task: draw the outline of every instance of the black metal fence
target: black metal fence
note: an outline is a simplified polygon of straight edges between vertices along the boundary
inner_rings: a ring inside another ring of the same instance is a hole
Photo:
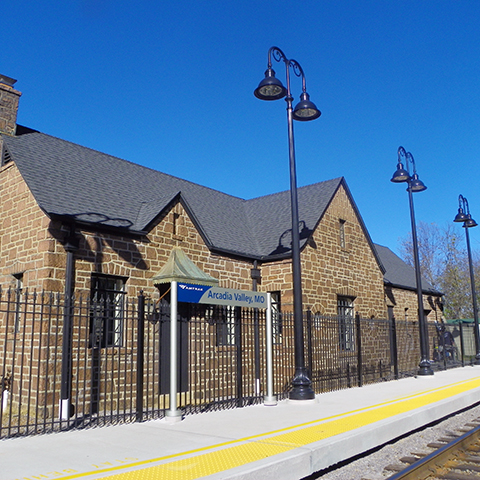
[[[78,296],[66,303],[62,294],[0,291],[0,438],[161,418],[170,406],[170,305],[144,297],[98,300]],[[178,304],[178,369],[177,404],[185,415],[218,409],[233,408],[262,402],[266,393],[266,316],[263,310],[207,305]],[[307,312],[304,319],[306,363],[316,394],[415,374],[419,358],[418,324],[356,317],[325,317]],[[293,315],[285,313],[273,317],[274,394],[280,399],[287,398],[294,370]],[[446,337],[432,325],[430,329],[431,353],[438,368],[463,365],[474,360],[473,328],[451,326],[453,346],[446,343]]]

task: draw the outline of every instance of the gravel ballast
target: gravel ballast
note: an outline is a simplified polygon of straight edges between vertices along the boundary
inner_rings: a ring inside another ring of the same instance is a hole
[[[385,466],[400,463],[399,459],[407,456],[411,456],[412,452],[419,453],[419,452],[430,453],[432,450],[427,447],[427,444],[435,442],[447,432],[455,432],[466,424],[476,419],[480,418],[480,404],[470,409],[449,417],[441,422],[393,442],[386,445],[382,448],[364,457],[360,458],[333,470],[325,472],[320,472],[307,478],[310,480],[317,478],[323,480],[378,480],[387,478],[393,475],[395,472],[385,470]]]

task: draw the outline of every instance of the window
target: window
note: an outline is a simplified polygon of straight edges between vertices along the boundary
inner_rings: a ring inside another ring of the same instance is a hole
[[[337,310],[339,325],[339,335],[340,349],[344,351],[354,351],[354,315],[353,298],[339,296],[337,299]]]
[[[275,344],[282,344],[282,329],[283,331],[281,308],[281,302],[280,291],[271,292],[272,318],[273,342]]]
[[[177,229],[179,222],[180,214],[175,212],[173,214],[173,234],[176,235],[178,234],[178,227]]]
[[[214,312],[217,312],[217,321],[216,325],[217,337],[217,346],[232,346],[236,344],[236,340],[235,336],[236,332],[236,322],[238,313],[240,309],[239,307],[227,306],[218,306],[214,308]]]
[[[339,221],[339,239],[340,247],[342,248],[346,248],[345,233],[345,225],[346,221],[341,219]]]
[[[121,277],[93,274],[91,281],[91,307],[90,330],[90,346],[100,348],[118,346],[122,346],[123,338],[124,311],[125,293],[125,283],[126,279]]]
[[[13,276],[15,279],[15,290],[20,293],[22,292],[23,286],[23,282],[24,274],[22,273],[16,273],[18,274],[13,274]]]
[[[15,279],[15,322],[14,326],[15,330],[15,333],[18,333],[20,329],[21,319],[21,306],[22,302],[23,284],[23,273],[16,274],[12,274]]]

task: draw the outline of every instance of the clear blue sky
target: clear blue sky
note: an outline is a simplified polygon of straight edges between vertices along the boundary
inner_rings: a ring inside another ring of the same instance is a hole
[[[398,252],[398,240],[411,230],[406,186],[391,183],[400,144],[413,154],[419,175],[429,189],[415,195],[416,220],[445,226],[456,216],[459,193],[468,198],[473,217],[480,221],[480,192],[478,181],[480,170],[480,2],[476,0],[346,0],[278,1],[274,4],[249,0],[233,1],[20,0],[1,3],[2,45],[0,72],[18,80],[16,86],[22,93],[17,123],[246,199],[289,189],[286,101],[261,102],[252,93],[265,73],[268,49],[275,44],[302,65],[307,78],[307,90],[323,114],[317,121],[295,124],[298,186],[344,176],[374,241]],[[299,78],[292,77],[292,92],[297,100],[302,88]],[[480,228],[471,231],[472,247],[480,249]],[[285,78],[284,65],[273,66],[282,82]]]

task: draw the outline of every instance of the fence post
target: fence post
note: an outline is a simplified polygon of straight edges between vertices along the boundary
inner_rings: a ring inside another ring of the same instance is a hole
[[[242,312],[241,307],[235,307],[235,315],[234,319],[235,325],[235,333],[234,331],[236,350],[236,375],[237,379],[236,386],[236,392],[237,400],[236,398],[237,407],[243,407],[243,374],[242,355],[243,351],[242,332],[242,323],[241,318]]]
[[[447,327],[443,326],[443,330],[442,330],[440,335],[439,336],[439,344],[441,341],[443,358],[444,370],[448,369],[447,368],[447,358],[445,346],[445,339],[444,335],[445,329]]]
[[[465,365],[465,352],[464,343],[463,326],[463,322],[459,321],[460,338],[461,358],[462,367],[466,366]]]
[[[313,366],[313,359],[312,336],[312,313],[309,308],[307,311],[307,345],[308,349],[307,360],[307,370],[309,374],[311,380],[312,380]]]
[[[363,376],[362,353],[361,330],[360,324],[361,325],[359,312],[357,312],[355,316],[356,329],[357,351],[357,359],[358,381],[358,386],[362,388],[363,382]]]
[[[136,370],[136,421],[139,422],[143,421],[143,401],[144,379],[144,344],[145,322],[145,297],[142,290],[138,298],[137,347]]]
[[[397,381],[399,379],[398,356],[397,333],[395,316],[392,315],[390,324],[391,328],[391,339],[392,353],[394,372],[394,377]]]

